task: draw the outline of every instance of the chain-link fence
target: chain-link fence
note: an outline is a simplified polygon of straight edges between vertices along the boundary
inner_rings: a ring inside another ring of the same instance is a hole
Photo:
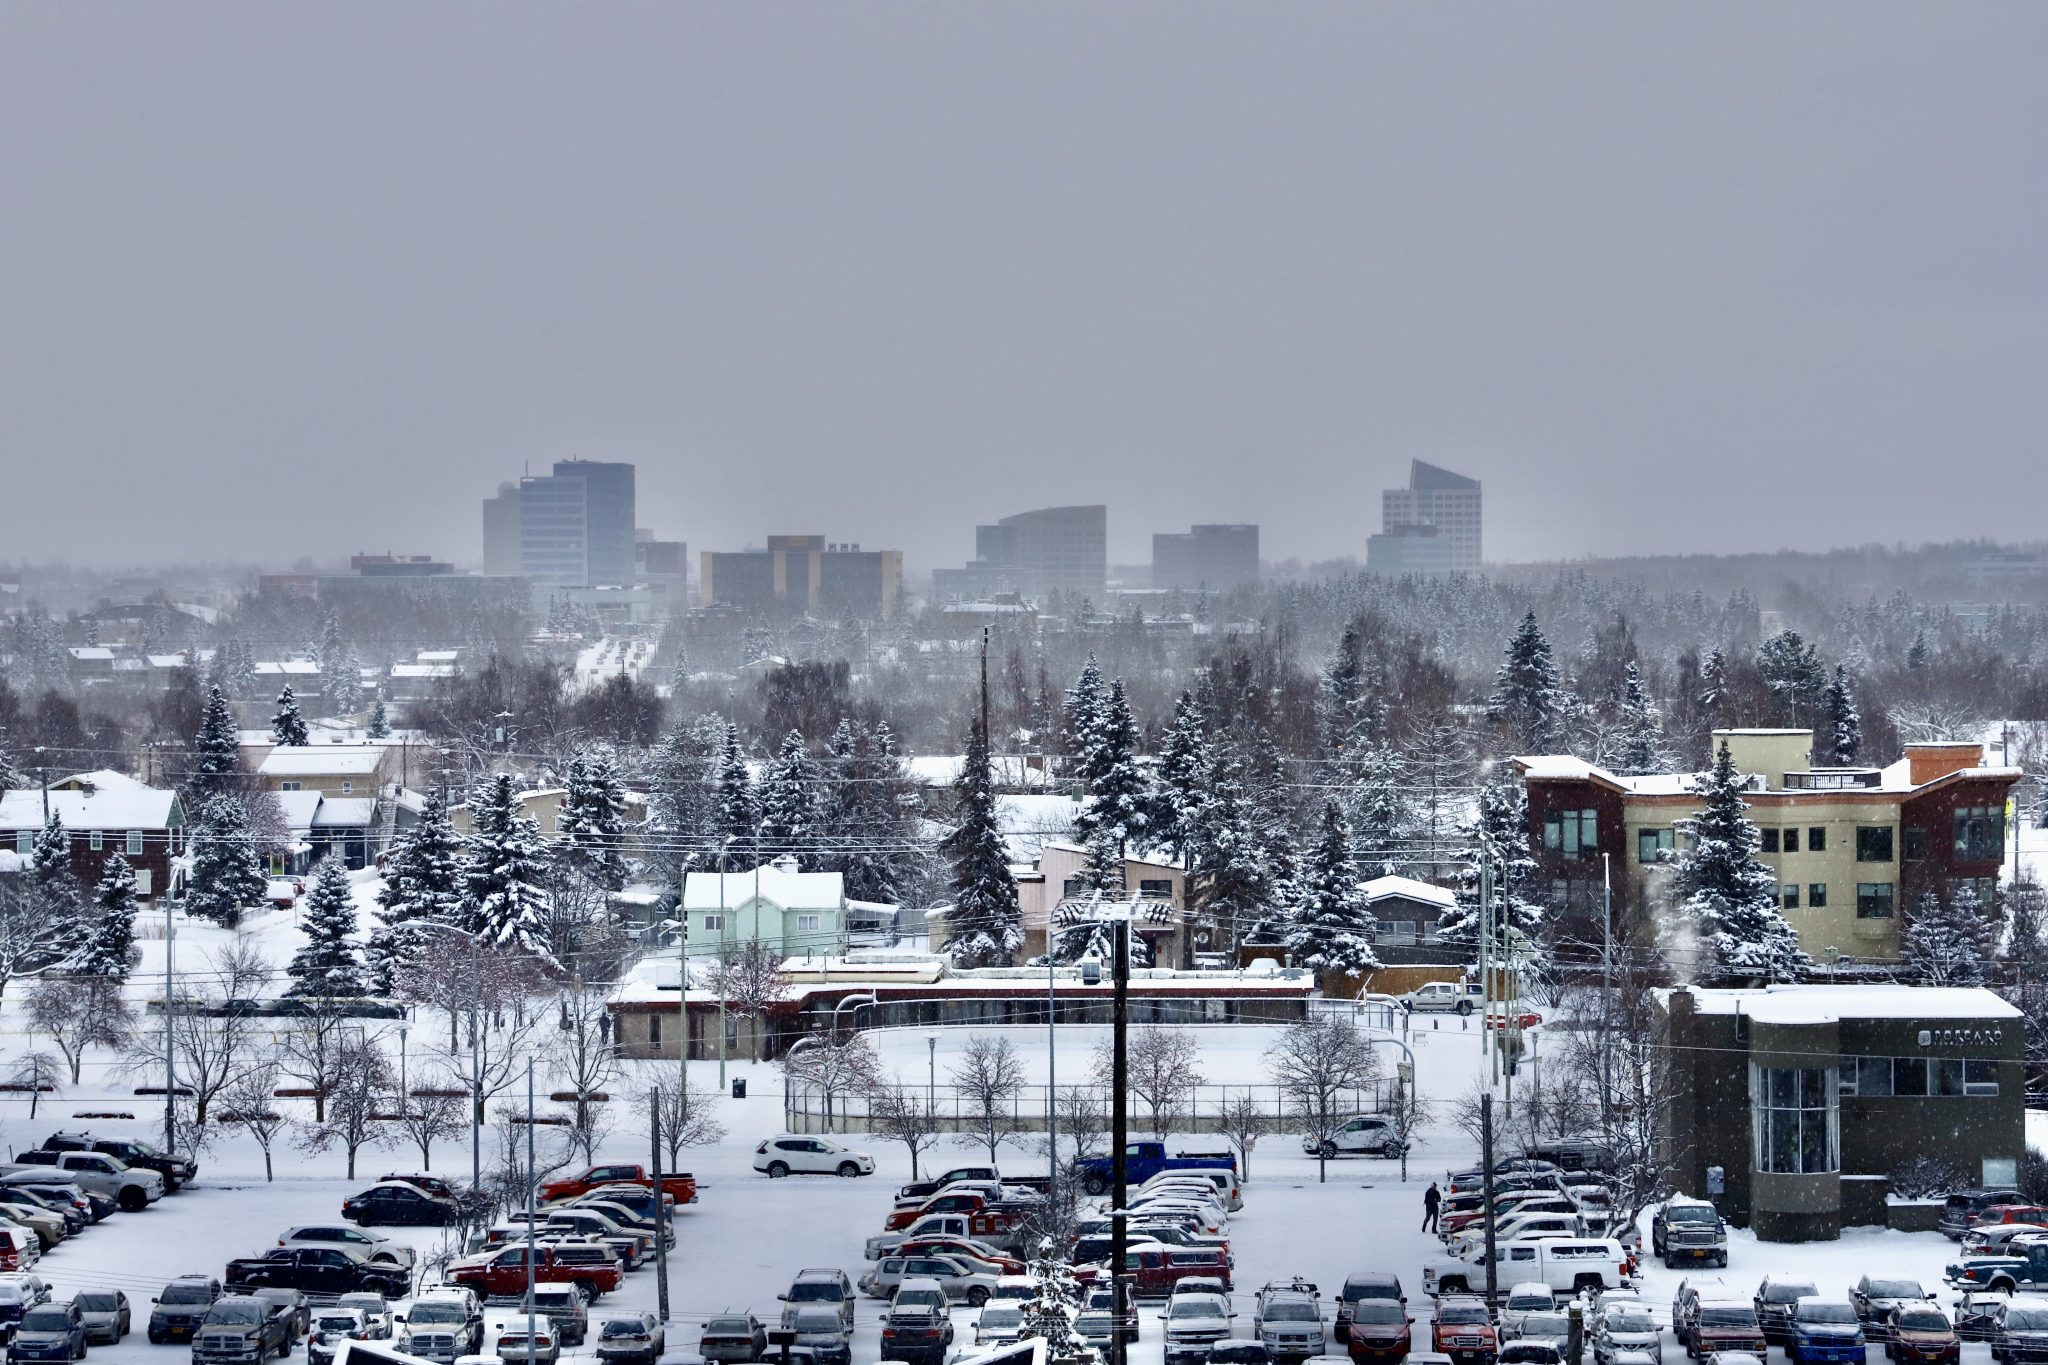
[[[1295,1105],[1283,1087],[1273,1084],[1201,1084],[1162,1108],[1159,1118],[1169,1140],[1176,1134],[1216,1136],[1225,1106],[1250,1098],[1278,1131],[1289,1131],[1289,1121],[1298,1121]],[[1047,1086],[1025,1085],[998,1105],[1002,1128],[1019,1133],[1046,1131],[1049,1092],[1057,1092],[1057,1116],[1063,1133],[1067,1133],[1084,1109],[1099,1115],[1099,1127],[1107,1132],[1110,1101],[1108,1087],[1091,1084]],[[874,1096],[863,1092],[826,1093],[822,1088],[785,1078],[785,1125],[790,1133],[870,1132]],[[979,1132],[992,1126],[983,1114],[979,1096],[952,1084],[905,1084],[892,1088],[928,1102],[935,1115],[934,1129],[949,1133]],[[1397,1082],[1391,1076],[1344,1094],[1342,1113],[1375,1113],[1393,1107]],[[1152,1132],[1154,1110],[1135,1093],[1128,1100],[1132,1132]],[[1087,1098],[1078,1107],[1067,1093],[1077,1089]]]

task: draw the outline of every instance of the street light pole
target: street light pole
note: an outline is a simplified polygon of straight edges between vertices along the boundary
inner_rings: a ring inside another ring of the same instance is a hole
[[[1046,1111],[1048,1131],[1049,1192],[1054,1210],[1059,1209],[1059,1162],[1056,1107],[1057,1098],[1055,1021],[1056,1017],[1055,977],[1050,924],[1048,920],[1046,940],[1048,1018],[1047,1022],[1048,1080],[1046,1095]]]
[[[1128,1278],[1125,1263],[1128,1245],[1127,1188],[1128,1113],[1126,1092],[1128,1083],[1127,1020],[1130,921],[1127,910],[1113,921],[1113,1041],[1112,1108],[1113,1145],[1112,1160],[1112,1314],[1111,1365],[1128,1365],[1128,1345],[1125,1332]]]

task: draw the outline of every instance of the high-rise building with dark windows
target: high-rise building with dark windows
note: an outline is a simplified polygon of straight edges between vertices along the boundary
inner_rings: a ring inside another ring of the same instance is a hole
[[[1481,482],[1419,460],[1413,460],[1409,486],[1382,492],[1383,534],[1369,548],[1368,568],[1376,572],[1395,573],[1434,570],[1439,555],[1444,570],[1477,573],[1483,565]],[[1418,540],[1411,527],[1434,527],[1434,542],[1427,566],[1415,556]]]
[[[522,575],[539,585],[580,587],[624,587],[636,583],[635,518],[635,467],[631,464],[574,459],[556,462],[550,475],[525,477],[482,502],[486,572]]]
[[[1039,509],[1006,517],[994,524],[976,527],[976,560],[961,569],[934,571],[934,597],[941,601],[975,599],[1002,592],[1018,592],[1043,603],[1055,590],[1070,598],[1089,598],[1101,606],[1108,578],[1106,512],[1104,504]]]

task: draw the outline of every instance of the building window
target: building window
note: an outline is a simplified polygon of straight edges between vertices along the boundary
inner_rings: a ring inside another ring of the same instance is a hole
[[[709,913],[703,916],[703,929],[706,934],[722,934],[724,927],[724,917],[722,913]]]
[[[1958,807],[1953,814],[1954,838],[1954,856],[1959,859],[1980,860],[1999,859],[2003,854],[2004,816],[1999,806]]]
[[[821,931],[821,916],[816,914],[800,914],[795,917],[795,924],[796,932],[814,934]]]
[[[1670,828],[1647,828],[1638,830],[1638,862],[1645,864],[1657,863],[1663,854],[1674,851],[1674,830]]]
[[[1777,854],[1780,850],[1780,831],[1775,828],[1765,828],[1760,831],[1761,835],[1761,852],[1769,854]]]
[[[1964,1094],[1973,1097],[1994,1097],[1998,1095],[1999,1089],[1994,1062],[1989,1059],[1973,1059],[1964,1061]]]
[[[1889,862],[1893,860],[1893,832],[1889,826],[1859,826],[1856,831],[1856,857],[1858,862]]]
[[[103,850],[104,844],[104,832],[99,830],[91,830],[88,835],[88,847],[90,851],[99,852]]]
[[[1173,892],[1173,881],[1169,878],[1148,878],[1139,880],[1138,889],[1143,896],[1165,899],[1171,899]]]
[[[150,868],[141,868],[134,871],[136,892],[139,897],[146,898],[152,896],[153,886],[153,874]]]
[[[1808,904],[1810,908],[1826,908],[1828,901],[1828,887],[1826,883],[1814,883],[1808,885]]]
[[[1799,852],[1799,830],[1795,828],[1785,828],[1782,833],[1782,851],[1788,854]]]
[[[1889,883],[1857,883],[1857,915],[1858,919],[1891,918],[1893,914],[1893,886]]]
[[[657,1047],[662,1043],[662,1017],[658,1014],[649,1014],[649,1045]]]
[[[1907,826],[1903,832],[1903,856],[1906,861],[1916,861],[1926,857],[1927,833],[1925,827]]]
[[[352,782],[344,779],[341,783],[341,792],[343,796],[352,795]]]
[[[297,792],[302,790],[302,782],[289,780],[280,782],[279,787],[280,791],[287,792]]]
[[[1822,852],[1826,850],[1827,844],[1827,831],[1825,826],[1809,827],[1807,831],[1807,848],[1809,852]]]
[[[1800,886],[1794,882],[1780,885],[1782,907],[1786,909],[1796,909],[1800,907]]]
[[[126,854],[132,857],[141,856],[144,850],[144,837],[142,831],[136,830],[129,830],[126,835]]]
[[[1566,857],[1596,857],[1598,846],[1597,811],[1588,809],[1558,812],[1546,817],[1544,828],[1545,847]]]
[[[1086,888],[1081,878],[1068,878],[1063,880],[1062,889],[1062,897],[1068,899],[1082,895]]]
[[[1839,1170],[1839,1082],[1834,1068],[1767,1068],[1752,1062],[1750,1068],[1754,1168],[1760,1172],[1815,1175]]]

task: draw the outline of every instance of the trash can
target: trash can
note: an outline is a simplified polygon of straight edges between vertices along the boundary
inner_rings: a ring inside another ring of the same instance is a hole
[[[731,1085],[731,1095],[733,1099],[746,1099],[747,1083],[745,1078],[733,1078]]]

